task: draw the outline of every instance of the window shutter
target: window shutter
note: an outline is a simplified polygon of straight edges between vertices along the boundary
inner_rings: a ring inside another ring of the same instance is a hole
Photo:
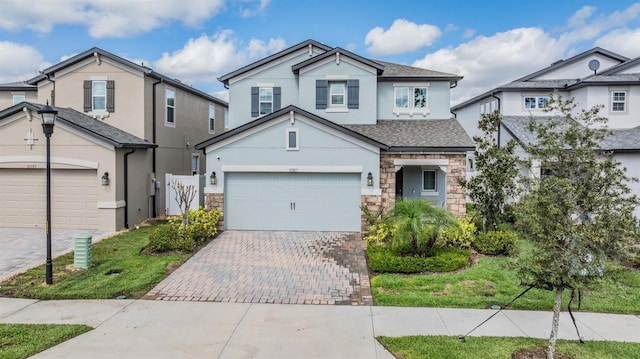
[[[108,80],[106,83],[107,97],[106,108],[107,112],[111,112],[109,113],[115,112],[115,85],[113,80]]]
[[[348,108],[351,109],[358,109],[359,107],[359,81],[358,79],[354,79],[352,80],[348,80],[347,83],[347,90]]]
[[[259,114],[259,88],[257,87],[251,87],[251,117],[257,117]]]
[[[273,110],[274,112],[280,109],[281,107],[281,87],[274,87],[273,90]]]
[[[90,112],[92,109],[92,81],[90,80],[85,80],[84,83],[84,112]]]
[[[328,90],[328,81],[326,80],[316,80],[316,109],[325,109],[327,108]]]

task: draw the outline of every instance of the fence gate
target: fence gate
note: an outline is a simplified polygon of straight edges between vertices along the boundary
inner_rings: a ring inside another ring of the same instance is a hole
[[[196,191],[196,195],[191,203],[190,209],[196,210],[200,207],[204,207],[204,194],[205,176],[201,175],[188,176],[186,175],[178,175],[166,174],[165,178],[166,188],[166,196],[165,211],[167,215],[181,215],[181,210],[176,200],[177,194],[175,190],[171,187],[172,181],[179,181],[185,186],[193,185]]]

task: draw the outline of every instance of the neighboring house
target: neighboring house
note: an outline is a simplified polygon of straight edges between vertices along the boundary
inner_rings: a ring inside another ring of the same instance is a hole
[[[628,169],[628,174],[634,177],[640,177],[640,58],[631,59],[601,48],[594,48],[567,59],[558,61],[545,68],[506,84],[483,93],[453,107],[452,111],[468,133],[473,136],[481,134],[477,126],[478,121],[483,113],[499,110],[502,116],[502,124],[496,136],[501,145],[514,138],[521,146],[536,139],[528,130],[526,125],[532,117],[539,121],[544,121],[554,114],[544,111],[551,92],[556,91],[565,99],[574,98],[577,105],[576,111],[599,105],[604,106],[599,115],[609,118],[608,126],[614,132],[602,145],[602,151],[611,151],[614,159],[619,161]],[[522,168],[524,175],[540,176],[540,168],[533,168],[533,174]],[[530,156],[519,145],[516,150],[519,156],[525,158]],[[630,184],[634,193],[640,195],[640,185],[636,182]],[[472,153],[470,152],[469,164],[473,163]]]
[[[382,207],[390,209],[398,197],[428,199],[460,216],[465,214],[464,190],[457,183],[458,178],[465,176],[465,154],[475,146],[457,121],[450,118],[450,88],[462,78],[456,75],[368,59],[341,48],[333,48],[312,40],[308,40],[227,74],[219,78],[229,89],[229,117],[230,131],[197,144],[205,153],[210,181],[205,190],[207,207],[222,210],[226,229],[321,230],[360,231],[362,225],[361,204],[374,211]]]
[[[0,84],[0,110],[5,109],[9,107],[24,101],[31,101],[29,102],[37,101],[37,89],[35,85],[31,85],[26,82],[14,82],[12,83]]]
[[[224,131],[227,103],[175,80],[98,48],[92,48],[45,70],[39,75],[23,83],[0,85],[0,104],[11,106],[0,112],[0,196],[3,202],[0,215],[0,226],[39,227],[44,225],[45,139],[37,110],[47,102],[60,111],[51,140],[52,184],[52,224],[54,228],[77,228],[113,231],[165,213],[167,183],[163,183],[166,173],[181,175],[204,174],[204,156],[192,145]],[[24,88],[26,102],[14,104],[6,100],[10,93],[15,93]],[[102,178],[108,172],[109,185],[102,185]]]

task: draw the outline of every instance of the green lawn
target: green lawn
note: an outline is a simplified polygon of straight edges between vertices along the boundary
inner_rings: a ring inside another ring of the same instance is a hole
[[[399,338],[385,337],[379,337],[378,340],[398,358],[409,359],[438,359],[442,358],[453,359],[472,359],[476,358],[487,359],[508,359],[515,350],[526,349],[546,348],[548,341],[543,339],[492,337],[467,337],[464,342],[459,341],[457,337],[439,336],[408,336]],[[627,343],[604,341],[588,341],[581,345],[578,341],[559,340],[556,349],[556,354],[561,354],[578,359],[597,359],[640,358],[640,343]]]
[[[93,328],[83,325],[65,325],[43,324],[0,324],[0,359],[17,359],[26,358],[90,330]]]
[[[123,296],[130,298],[138,298],[142,296],[169,273],[170,269],[175,267],[188,258],[189,254],[155,255],[146,255],[141,253],[148,243],[148,235],[155,226],[145,226],[104,240],[93,245],[93,254],[92,267],[86,270],[77,270],[73,268],[73,253],[53,259],[53,278],[54,284],[49,286],[44,285],[45,271],[44,266],[37,267],[0,285],[0,296],[5,296],[42,299],[105,299]]]
[[[451,273],[416,275],[384,274],[371,277],[371,282],[374,301],[377,305],[400,306],[435,307],[486,308],[494,305],[505,305],[524,290],[515,273],[512,258],[482,256],[477,263],[464,270]],[[640,271],[628,268],[619,268],[615,272],[609,273],[602,287],[597,290],[583,294],[581,308],[585,311],[634,314],[640,313],[638,302],[640,295]],[[533,289],[509,307],[515,309],[540,310],[551,310],[553,301],[553,294],[548,291]],[[565,306],[570,293],[565,293]],[[526,248],[526,243],[521,243]]]

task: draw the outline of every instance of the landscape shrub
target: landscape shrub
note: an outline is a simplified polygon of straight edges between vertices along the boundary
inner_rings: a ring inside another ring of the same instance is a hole
[[[366,249],[369,265],[372,271],[378,273],[402,273],[406,274],[428,272],[449,272],[464,267],[469,262],[470,252],[459,248],[438,248],[433,250],[428,257],[402,256],[398,256],[389,248],[378,246],[372,246]]]
[[[469,249],[473,245],[476,235],[477,228],[470,218],[458,218],[458,226],[452,226],[444,228],[439,235],[437,240],[436,245],[442,247],[455,247],[465,249]]]
[[[508,255],[515,254],[517,247],[517,235],[515,232],[507,230],[495,230],[497,231],[480,232],[475,239],[474,246],[480,253],[490,255],[496,255],[503,254]]]
[[[385,222],[380,222],[369,227],[369,233],[367,237],[365,237],[365,241],[367,244],[367,246],[384,246],[389,242],[390,238],[394,236],[397,229],[397,227],[389,224]]]
[[[187,229],[188,236],[192,238],[196,245],[198,245],[211,238],[217,234],[217,224],[220,216],[220,212],[216,210],[207,211],[200,207],[198,210],[190,211],[189,216],[189,225]]]
[[[173,225],[169,223],[157,226],[149,235],[149,246],[150,250],[154,252],[161,253],[171,251],[176,249],[178,240],[180,236],[179,230]]]

